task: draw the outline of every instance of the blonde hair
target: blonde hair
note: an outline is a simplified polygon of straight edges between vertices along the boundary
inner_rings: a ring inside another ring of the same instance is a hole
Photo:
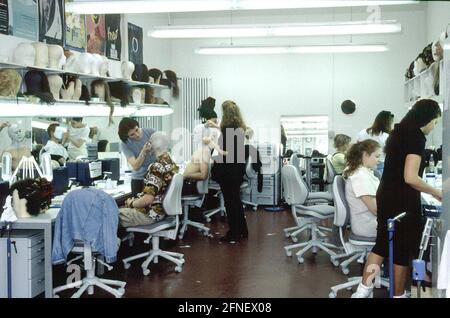
[[[338,151],[342,150],[342,148],[350,144],[352,138],[344,134],[337,134],[334,139],[334,146]]]
[[[222,105],[222,108],[223,112],[221,124],[221,129],[228,128],[242,128],[245,132],[246,128],[247,128],[243,119],[239,108],[235,102],[230,100],[226,100]]]
[[[0,70],[0,96],[11,97],[16,97],[17,94],[20,90],[20,86],[22,82],[22,78],[20,74],[15,70],[9,69],[3,69],[5,70]]]

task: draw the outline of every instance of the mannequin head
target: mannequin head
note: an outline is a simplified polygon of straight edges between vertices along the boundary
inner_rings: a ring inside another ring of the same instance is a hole
[[[37,179],[26,179],[18,181],[11,185],[10,191],[13,197],[13,206],[18,217],[26,217],[35,216],[39,214],[41,210],[45,210],[50,204],[53,190],[51,184],[45,178],[39,178]]]
[[[122,77],[125,79],[130,80],[132,79],[132,75],[135,69],[135,67],[133,63],[129,61],[123,61],[121,65]]]
[[[98,97],[100,101],[105,101],[106,99],[106,93],[105,82],[102,80],[96,80],[91,83],[91,94],[94,96]]]
[[[144,82],[149,82],[149,78],[148,69],[146,65],[144,64],[136,64],[135,67],[135,69],[132,75],[132,79],[135,81]]]
[[[51,68],[58,69],[62,69],[62,68],[66,61],[66,57],[65,57],[63,48],[61,46],[57,45],[48,45],[48,51],[49,67]]]
[[[155,69],[150,69],[148,73],[150,78],[153,79],[153,83],[158,84],[159,84],[162,77],[162,72],[158,69],[157,69],[153,68]]]
[[[167,71],[164,71],[165,78],[161,79],[160,82],[161,85],[165,85],[172,89],[172,95],[174,98],[178,98],[179,94],[178,79],[176,73],[170,70],[165,70]]]
[[[19,144],[24,141],[25,137],[25,131],[19,126],[16,124],[14,124],[8,127],[8,134],[13,144]]]
[[[33,179],[26,179],[15,182],[12,186],[10,190],[12,194],[13,200],[13,207],[15,211],[18,218],[24,218],[34,216],[39,214],[40,210],[40,195],[38,185],[34,183]]]
[[[0,70],[0,96],[11,97],[16,97],[20,90],[20,87],[22,82],[22,78],[19,73],[15,70],[9,69],[2,69],[4,70]]]
[[[44,72],[35,70],[29,70],[25,75],[24,79],[26,84],[27,92],[31,94],[36,93],[51,93],[49,85],[48,78]]]
[[[141,102],[141,88],[136,87],[132,89],[132,97],[133,103],[138,104],[142,103]]]
[[[48,46],[44,43],[39,42],[35,42],[31,44],[34,46],[36,55],[35,56],[35,61],[34,66],[39,67],[48,67],[49,63],[49,53]]]
[[[16,48],[13,55],[12,62],[15,63],[22,65],[29,66],[33,66],[35,62],[36,55],[36,51],[33,45],[29,43],[20,43]]]
[[[63,100],[72,100],[74,95],[75,86],[75,82],[71,82],[73,81],[69,82],[65,88],[62,88],[60,92]]]
[[[49,87],[50,85],[50,90],[55,100],[61,99],[60,98],[60,92],[62,88],[63,82],[62,78],[58,75],[49,75],[48,77]]]

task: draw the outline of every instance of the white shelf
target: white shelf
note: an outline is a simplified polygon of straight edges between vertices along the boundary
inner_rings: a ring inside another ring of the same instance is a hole
[[[0,100],[0,117],[54,117],[58,118],[73,117],[109,117],[110,107],[104,102],[91,102],[87,106],[84,101],[74,101],[60,100],[51,105],[33,103],[24,98],[13,99],[4,98]],[[164,116],[173,113],[173,109],[169,105],[149,104],[132,104],[122,108],[119,103],[114,103],[114,117],[131,116]]]
[[[0,62],[0,69],[5,69],[28,70],[38,70],[50,75],[54,74],[61,75],[65,74],[75,76],[82,80],[103,80],[107,82],[115,82],[122,81],[127,83],[132,86],[147,86],[162,90],[170,88],[168,86],[150,83],[133,81],[122,78],[107,77],[103,76],[98,76],[91,74],[87,74],[75,72],[69,70],[48,68],[39,67],[33,66],[29,66],[17,64],[6,62]]]
[[[404,100],[407,104],[416,102],[419,98],[430,98],[442,102],[443,100],[441,95],[442,91],[445,86],[444,80],[444,76],[440,76],[436,80],[433,72],[433,68],[436,67],[436,62],[431,65],[431,66],[415,77],[409,80],[404,83]],[[436,95],[434,89],[434,85],[435,80],[439,81],[439,89],[440,87],[439,95]],[[438,75],[443,74],[443,61],[440,61],[438,66],[439,70]]]

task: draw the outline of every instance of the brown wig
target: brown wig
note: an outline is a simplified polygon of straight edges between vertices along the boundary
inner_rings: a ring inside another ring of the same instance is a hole
[[[367,133],[373,135],[373,136],[377,136],[383,133],[385,133],[389,134],[391,132],[392,128],[393,121],[394,115],[389,111],[381,111],[376,117],[374,122],[373,122],[372,126],[367,129],[366,130]]]
[[[148,72],[149,77],[153,78],[155,84],[156,83],[160,83],[161,78],[163,73],[158,69],[154,68],[152,70],[151,68]]]
[[[344,178],[349,178],[363,163],[363,153],[370,155],[376,151],[380,148],[380,144],[373,140],[369,139],[361,142],[358,142],[352,145],[347,151],[345,156],[347,164],[347,166],[343,173]]]
[[[26,179],[18,181],[11,185],[10,192],[11,196],[16,189],[20,199],[27,199],[27,212],[31,215],[36,216],[42,211],[46,210],[50,206],[53,190],[52,185],[44,178],[39,178],[35,179]]]
[[[179,96],[179,92],[178,79],[176,73],[170,70],[165,70],[164,73],[166,77],[165,79],[161,79],[160,83],[161,85],[165,85],[172,89],[172,95],[174,98],[178,98]]]
[[[105,94],[105,101],[106,103],[110,108],[109,120],[108,125],[109,126],[114,123],[112,118],[114,111],[114,106],[111,100],[111,95],[109,85],[103,80],[96,80],[91,83],[91,96],[93,97],[97,97],[99,96],[95,96],[95,87],[103,85],[104,86]]]
[[[223,115],[222,114],[221,129],[223,130],[226,128],[241,128],[245,131],[246,130],[246,126],[241,114],[240,110],[236,103],[230,100],[226,100],[222,105]]]

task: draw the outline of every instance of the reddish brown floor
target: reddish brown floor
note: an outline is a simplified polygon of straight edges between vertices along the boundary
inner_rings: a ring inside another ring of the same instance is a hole
[[[195,230],[190,229],[182,241],[171,242],[163,241],[163,249],[184,253],[186,262],[181,273],[175,273],[173,264],[161,259],[159,264],[150,264],[151,275],[143,276],[139,260],[132,262],[130,269],[125,270],[120,259],[146,250],[149,246],[142,244],[143,236],[137,236],[135,247],[122,246],[118,254],[119,261],[115,263],[113,271],[105,273],[104,277],[127,282],[125,297],[175,297],[190,298],[203,297],[226,298],[233,297],[270,298],[285,297],[289,298],[320,297],[328,297],[331,286],[344,282],[346,278],[341,271],[330,263],[328,255],[323,252],[316,254],[306,253],[304,264],[298,264],[296,257],[287,257],[283,249],[290,241],[284,237],[283,229],[294,225],[290,211],[278,212],[267,212],[261,209],[256,212],[247,211],[246,215],[249,231],[249,239],[236,244],[223,244],[217,239],[226,232],[226,220],[217,216],[210,224],[214,237],[205,237]],[[54,269],[56,285],[63,284],[65,275],[63,266],[58,266]],[[350,276],[359,275],[360,265],[356,264],[351,267]],[[106,292],[96,289],[94,297],[111,297]],[[350,291],[341,291],[338,297],[350,297]],[[62,293],[61,297],[70,296],[74,291]],[[386,291],[380,291],[375,294],[383,295]]]

